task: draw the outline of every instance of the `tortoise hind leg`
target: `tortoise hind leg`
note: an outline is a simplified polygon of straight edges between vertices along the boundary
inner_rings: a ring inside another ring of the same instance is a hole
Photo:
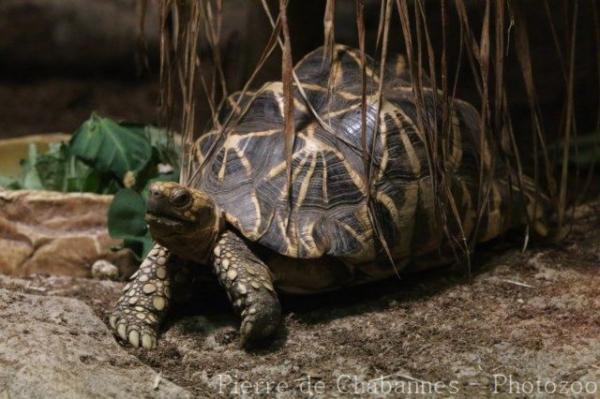
[[[158,329],[163,318],[167,311],[171,295],[170,291],[173,271],[171,265],[167,266],[168,263],[172,263],[169,253],[165,248],[157,244],[150,252],[137,271],[131,278],[132,281],[125,286],[123,293],[109,318],[110,325],[117,336],[135,347],[141,346],[150,350],[156,346]]]
[[[213,265],[215,273],[220,283],[225,289],[230,300],[236,312],[240,315],[242,320],[240,330],[241,344],[246,347],[270,336],[275,332],[279,325],[281,317],[281,307],[273,286],[271,274],[268,268],[247,246],[243,240],[231,231],[226,231],[221,236],[214,249]]]

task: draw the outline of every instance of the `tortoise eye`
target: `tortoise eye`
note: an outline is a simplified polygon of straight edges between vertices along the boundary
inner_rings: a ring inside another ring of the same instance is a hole
[[[186,190],[176,190],[171,196],[170,200],[173,205],[177,207],[181,207],[185,206],[190,203],[191,199],[191,197],[190,193]]]

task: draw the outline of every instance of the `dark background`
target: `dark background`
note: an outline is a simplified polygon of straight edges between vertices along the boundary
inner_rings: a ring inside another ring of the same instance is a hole
[[[0,138],[43,132],[71,132],[95,110],[110,117],[148,123],[158,123],[158,9],[156,0],[149,0],[143,39],[140,30],[139,2],[135,0],[3,0],[0,4]],[[259,2],[240,0],[225,0],[223,30],[220,43],[224,57],[224,64],[230,91],[240,88],[252,69],[270,33],[270,28]],[[535,80],[547,132],[551,140],[556,137],[565,95],[565,88],[543,0],[521,1],[527,18]],[[575,59],[575,106],[578,132],[595,131],[598,115],[598,72],[596,55],[599,50],[595,37],[591,5],[593,0],[580,0]],[[294,60],[323,43],[322,23],[325,1],[290,0],[289,14]],[[506,81],[517,137],[526,143],[530,133],[529,110],[515,51],[511,50],[506,61]],[[357,42],[353,1],[337,1],[335,41],[356,46]],[[573,2],[569,0],[550,0],[549,4],[559,39],[564,43],[566,35],[567,11]],[[438,1],[426,1],[427,15],[432,42],[438,51],[441,47],[441,21]],[[448,33],[448,63],[452,72],[458,63],[459,24],[451,12]],[[373,52],[378,21],[379,1],[366,1],[367,48]],[[459,96],[475,102],[479,100],[467,65],[464,61],[459,82]],[[280,78],[280,54],[275,52],[255,83]],[[485,1],[465,1],[476,36],[481,25]],[[391,52],[403,52],[402,37],[396,11],[394,10],[389,44]],[[208,108],[201,106],[200,112],[204,118]],[[208,47],[200,50],[208,54]]]

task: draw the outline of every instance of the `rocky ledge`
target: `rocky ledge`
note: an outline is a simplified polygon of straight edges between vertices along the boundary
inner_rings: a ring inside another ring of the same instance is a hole
[[[113,196],[84,193],[63,193],[48,191],[34,191],[26,190],[8,191],[0,189],[0,265],[0,273],[11,275],[22,276],[38,273],[87,277],[91,276],[91,267],[97,260],[106,260],[118,265],[123,274],[130,274],[133,258],[128,250],[112,251],[112,248],[121,245],[121,241],[110,238],[107,228],[107,212]]]

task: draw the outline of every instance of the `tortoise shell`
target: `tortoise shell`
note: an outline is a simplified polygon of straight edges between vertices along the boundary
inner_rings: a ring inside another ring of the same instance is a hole
[[[327,255],[341,257],[350,262],[366,262],[383,254],[369,216],[366,173],[362,147],[361,122],[362,74],[360,54],[357,50],[338,45],[334,49],[333,63],[325,57],[323,47],[311,52],[296,65],[295,71],[307,98],[294,84],[294,123],[296,135],[294,143],[291,170],[292,188],[288,190],[283,128],[284,101],[281,82],[269,82],[255,92],[237,93],[228,98],[220,111],[219,123],[223,124],[230,117],[238,122],[225,129],[215,128],[198,139],[195,149],[195,167],[202,167],[193,185],[211,197],[223,211],[227,221],[249,239],[283,255],[298,258],[316,258]],[[371,149],[374,141],[370,187],[375,220],[395,260],[430,251],[438,246],[442,232],[434,216],[434,201],[424,134],[417,127],[417,110],[409,77],[400,62],[386,68],[381,107],[377,122],[379,77],[376,63],[368,57],[366,91],[367,98],[366,121],[367,148]],[[479,125],[477,112],[467,103],[455,100],[453,107],[447,169],[454,178],[465,229],[469,231],[475,219],[472,195],[479,157],[477,137]],[[432,89],[425,89],[424,123],[439,123],[442,108],[435,104]],[[321,119],[321,123],[307,106],[306,98]]]

